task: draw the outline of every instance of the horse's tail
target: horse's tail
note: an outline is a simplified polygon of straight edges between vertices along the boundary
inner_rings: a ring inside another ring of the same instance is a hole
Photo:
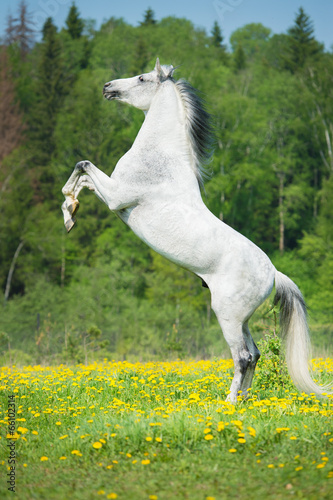
[[[286,361],[289,373],[296,386],[301,390],[307,393],[324,394],[333,394],[331,391],[331,385],[323,386],[318,386],[311,377],[308,364],[310,355],[310,342],[306,306],[302,295],[299,289],[294,282],[285,275],[276,270],[275,279],[276,294],[274,300],[274,306],[280,301],[280,325],[282,337],[285,341]]]

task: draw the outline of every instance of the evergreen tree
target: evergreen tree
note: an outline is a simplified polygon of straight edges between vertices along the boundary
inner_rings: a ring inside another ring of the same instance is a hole
[[[154,17],[154,11],[150,8],[149,8],[145,11],[144,16],[144,20],[139,24],[142,26],[148,26],[156,24],[156,21]]]
[[[221,29],[218,23],[215,20],[211,33],[211,41],[213,46],[216,47],[218,58],[223,61],[222,62],[226,63],[228,59],[228,56],[226,50],[226,46],[222,43],[224,38],[223,37]]]
[[[217,21],[215,21],[211,32],[212,38],[212,45],[216,47],[222,47],[223,38],[221,29]]]
[[[70,35],[73,39],[77,39],[81,37],[83,31],[84,25],[84,21],[80,18],[78,10],[75,4],[76,3],[73,3],[69,11],[68,17],[67,17],[66,21],[67,29]]]
[[[36,86],[37,103],[31,117],[30,132],[34,150],[34,161],[41,165],[47,164],[55,148],[53,133],[55,125],[57,112],[60,106],[63,95],[61,45],[57,33],[57,29],[52,20],[52,18],[48,18],[43,27],[43,39],[37,77]]]
[[[322,51],[322,47],[315,39],[313,35],[314,31],[313,24],[309,17],[304,11],[301,6],[296,17],[294,26],[288,30],[289,40],[289,45],[285,61],[286,68],[294,72],[304,67],[306,61],[310,58],[316,55]]]
[[[237,72],[245,68],[246,66],[246,60],[245,53],[243,49],[241,44],[238,44],[234,54],[234,66]]]

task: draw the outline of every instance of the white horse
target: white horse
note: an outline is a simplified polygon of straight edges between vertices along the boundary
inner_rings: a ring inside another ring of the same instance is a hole
[[[239,395],[247,396],[260,354],[250,334],[248,322],[254,312],[270,294],[275,281],[276,290],[275,303],[281,302],[280,320],[283,334],[286,340],[286,358],[290,375],[297,386],[306,392],[321,394],[326,389],[314,384],[308,368],[308,356],[309,340],[305,304],[299,288],[286,276],[277,271],[265,253],[249,240],[214,216],[203,203],[200,191],[203,173],[203,165],[210,155],[207,148],[210,134],[209,116],[194,89],[184,80],[174,81],[173,76],[174,66],[161,66],[158,58],[154,70],[148,73],[130,78],[111,81],[104,85],[103,94],[107,99],[121,101],[144,111],[145,119],[132,147],[119,161],[110,178],[89,161],[79,161],[62,191],[66,199],[62,206],[66,228],[69,232],[75,223],[74,215],[79,206],[78,195],[83,187],[88,187],[133,230],[135,234],[161,255],[202,278],[204,286],[208,286],[211,293],[212,306],[231,351],[234,362],[234,376],[227,400],[235,403]]]

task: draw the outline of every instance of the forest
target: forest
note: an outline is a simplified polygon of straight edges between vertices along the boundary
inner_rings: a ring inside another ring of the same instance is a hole
[[[70,234],[66,233],[60,208],[63,201],[61,190],[78,160],[88,159],[109,175],[122,155],[131,147],[144,118],[141,111],[102,98],[104,82],[151,71],[158,56],[162,64],[179,65],[174,78],[185,78],[201,93],[212,116],[214,131],[214,155],[208,170],[202,196],[209,209],[218,217],[254,242],[268,254],[275,266],[298,284],[309,306],[309,319],[315,352],[323,355],[332,352],[333,330],[333,53],[315,39],[313,22],[301,7],[285,33],[275,34],[258,22],[246,25],[233,32],[228,48],[223,36],[223,28],[216,21],[209,33],[184,18],[169,17],[157,20],[149,7],[136,27],[112,16],[98,30],[93,20],[84,20],[75,4],[71,6],[64,26],[59,30],[51,17],[45,21],[41,36],[37,37],[27,5],[23,0],[14,16],[9,16],[0,48],[0,353],[1,363],[26,363],[86,362],[93,359],[138,360],[191,357],[204,359],[229,355],[219,326],[210,307],[210,294],[197,277],[170,263],[147,247],[88,190],[81,193],[77,225]],[[261,307],[250,324],[255,340],[276,327],[276,313],[269,300]]]

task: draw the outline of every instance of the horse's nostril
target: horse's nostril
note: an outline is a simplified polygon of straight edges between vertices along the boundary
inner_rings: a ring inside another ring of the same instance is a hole
[[[105,89],[111,85],[111,82],[107,82],[106,84],[105,82],[104,89]]]

